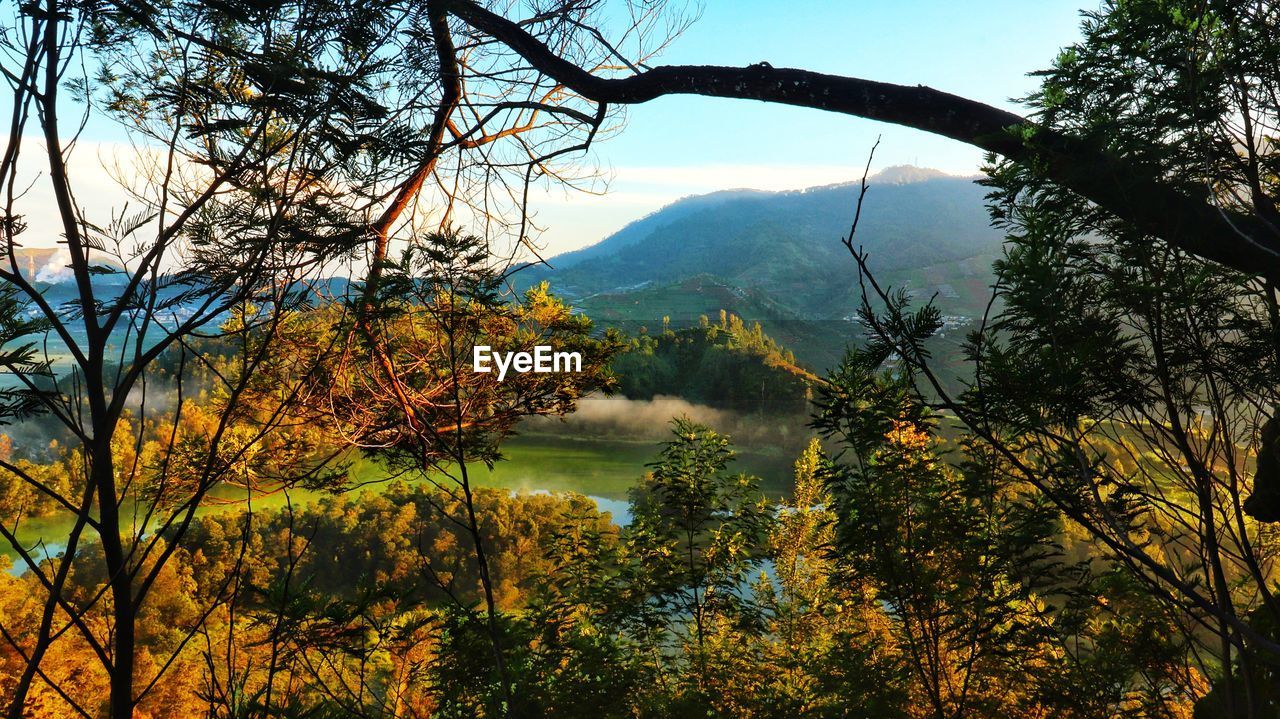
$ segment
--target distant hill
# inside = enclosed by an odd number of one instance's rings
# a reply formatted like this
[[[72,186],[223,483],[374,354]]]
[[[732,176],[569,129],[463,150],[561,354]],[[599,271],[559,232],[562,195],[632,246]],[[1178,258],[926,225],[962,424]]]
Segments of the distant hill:
[[[830,319],[849,315],[853,264],[840,240],[848,231],[859,191],[854,183],[789,192],[731,191],[684,199],[626,227],[595,245],[551,259],[552,269],[537,266],[520,273],[526,283],[549,279],[557,290],[581,299],[602,293],[619,294],[653,285],[667,285],[699,275],[711,275],[743,289],[760,289],[807,319]],[[897,167],[885,171],[871,181],[856,242],[868,250],[874,270],[896,272],[997,254],[1002,234],[990,227],[983,203],[984,189],[970,180],[918,168]]]
[[[703,195],[686,197],[628,225],[599,243],[577,250],[557,255],[553,264],[557,270],[564,270],[587,261],[606,258],[621,248],[639,243],[664,226],[703,211],[714,210],[728,203],[746,199],[766,197],[774,193],[756,190],[726,190]]]
[[[807,411],[811,388],[819,381],[815,375],[798,366],[792,353],[764,332],[760,323],[746,324],[736,315],[722,311],[694,326],[675,329],[665,327],[633,336],[626,350],[615,359],[612,366],[620,378],[619,390],[630,399],[651,399],[659,395],[673,395],[709,406],[750,412],[798,414]]]
[[[544,280],[581,310],[606,324],[657,327],[665,315],[675,325],[688,325],[724,309],[749,321],[757,321],[812,365],[829,365],[857,330],[849,320],[857,308],[858,295],[855,266],[840,238],[847,234],[857,202],[858,184],[850,183],[790,192],[733,190],[682,199],[630,225],[593,246],[552,258],[551,266],[530,267],[517,274],[522,285]],[[990,226],[984,203],[985,190],[972,180],[924,168],[901,166],[886,169],[870,180],[855,244],[866,248],[876,275],[925,299],[935,296],[944,313],[956,316],[955,325],[979,313],[987,301],[991,261],[1000,253],[1002,234]]]

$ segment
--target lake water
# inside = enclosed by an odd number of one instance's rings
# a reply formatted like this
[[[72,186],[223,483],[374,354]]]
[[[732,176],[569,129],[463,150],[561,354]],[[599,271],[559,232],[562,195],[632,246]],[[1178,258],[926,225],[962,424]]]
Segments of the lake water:
[[[490,470],[481,465],[469,466],[469,473],[475,486],[507,489],[513,492],[547,493],[574,492],[590,497],[619,524],[629,523],[627,493],[645,474],[647,464],[655,460],[660,449],[656,441],[646,440],[596,439],[549,435],[514,437],[502,446],[505,459]],[[762,490],[769,496],[778,497],[790,491],[793,456],[779,450],[766,452],[740,451],[730,471],[747,473],[760,477]],[[51,519],[25,521],[19,538],[30,547],[43,539],[44,545],[33,552],[35,559],[57,556],[66,545],[61,542],[69,530],[69,521]],[[375,462],[361,461],[352,466],[352,473],[362,485],[351,492],[376,491],[387,475]],[[254,507],[259,510],[282,506],[286,500],[282,494],[255,498]],[[5,555],[12,561],[11,574],[26,571],[26,565],[5,542],[0,541]],[[296,504],[312,501],[322,495],[318,492],[291,491],[288,499]],[[200,510],[204,512],[233,511],[229,504],[216,504]],[[90,532],[83,540],[96,541]],[[228,500],[230,493],[221,493]]]

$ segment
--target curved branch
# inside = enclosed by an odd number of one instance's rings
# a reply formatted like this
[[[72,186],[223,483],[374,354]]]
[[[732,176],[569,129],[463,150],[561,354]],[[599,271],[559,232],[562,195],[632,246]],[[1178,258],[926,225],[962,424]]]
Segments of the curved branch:
[[[1280,279],[1280,238],[1253,214],[1215,206],[1202,190],[1179,187],[1163,178],[1157,168],[1144,166],[1083,139],[1049,129],[1017,114],[921,85],[907,86],[760,64],[747,67],[695,66],[661,66],[624,78],[602,78],[565,60],[520,26],[467,0],[447,0],[450,12],[475,29],[489,35],[511,48],[539,71],[590,100],[603,103],[638,104],[666,95],[685,94],[756,100],[824,110],[900,125],[947,137],[1035,167],[1036,171],[1148,233],[1182,250],[1253,275]]]
[[[375,299],[389,248],[391,229],[410,206],[428,177],[433,173],[440,154],[449,118],[460,102],[462,95],[461,83],[455,48],[447,22],[447,13],[436,9],[434,3],[428,3],[428,19],[440,66],[442,96],[429,131],[426,154],[413,173],[398,189],[392,202],[382,213],[372,227],[374,245],[360,303],[357,325],[364,326]]]

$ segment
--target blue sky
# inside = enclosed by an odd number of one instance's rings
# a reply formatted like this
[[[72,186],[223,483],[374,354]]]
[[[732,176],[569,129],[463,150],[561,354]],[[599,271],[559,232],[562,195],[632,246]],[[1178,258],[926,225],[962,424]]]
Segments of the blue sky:
[[[766,60],[776,67],[788,66],[905,84],[922,84],[1017,111],[1013,98],[1029,93],[1037,81],[1026,73],[1048,66],[1060,48],[1078,39],[1081,9],[1095,9],[1098,3],[1085,0],[790,0],[707,0],[701,17],[657,63],[745,65]],[[968,146],[909,129],[818,111],[719,98],[669,97],[629,109],[627,127],[596,148],[596,158],[611,176],[610,194],[600,199],[553,192],[538,203],[541,223],[549,227],[541,241],[552,254],[593,242],[681,196],[728,188],[793,189],[856,179],[877,136],[883,136],[872,169],[902,164],[933,167],[955,174],[974,174],[980,166],[981,152]]]
[[[1025,74],[1048,65],[1060,47],[1078,38],[1080,0],[1003,0],[978,2],[958,0],[792,0],[786,3],[764,0],[708,0],[703,15],[660,60],[667,63],[744,65],[766,60],[776,67],[788,66],[905,84],[924,84],[978,100],[1017,108],[1006,100],[1033,90],[1036,81]],[[684,97],[663,99],[631,109],[629,129],[600,149],[601,155],[618,164],[642,164],[656,160],[675,165],[734,164],[746,161],[764,164],[814,164],[860,162],[877,133],[885,134],[880,153],[885,164],[921,163],[958,173],[976,169],[978,153],[962,145],[909,130],[814,111],[747,101]]]

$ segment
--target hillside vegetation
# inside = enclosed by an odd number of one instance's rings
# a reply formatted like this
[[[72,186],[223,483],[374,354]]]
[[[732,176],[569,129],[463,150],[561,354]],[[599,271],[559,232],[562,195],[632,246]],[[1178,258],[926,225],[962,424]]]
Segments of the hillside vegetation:
[[[547,280],[553,291],[602,324],[634,332],[659,326],[664,316],[673,327],[695,326],[702,315],[714,315],[723,309],[750,322],[759,322],[765,331],[795,349],[804,363],[821,370],[837,365],[849,344],[860,341],[860,330],[853,320],[860,300],[855,264],[840,240],[847,234],[857,200],[858,185],[850,183],[790,192],[734,190],[683,199],[631,224],[595,245],[551,259],[551,267],[530,265],[515,275],[521,287]],[[913,166],[886,169],[872,178],[858,229],[858,244],[867,251],[876,276],[920,300],[933,298],[953,330],[970,325],[986,309],[992,281],[991,264],[1001,253],[1003,235],[990,225],[983,188],[971,180]]]
[[[855,310],[857,295],[852,262],[840,241],[848,232],[858,195],[858,186],[851,183],[790,192],[728,191],[681,200],[631,225],[591,247],[552,259],[554,269],[532,267],[521,273],[523,282],[550,280],[554,290],[589,308],[596,317],[628,293],[660,285],[680,294],[680,282],[696,276],[713,276],[733,288],[762,291],[778,304],[807,321],[846,317]],[[1000,251],[1002,235],[992,227],[984,207],[984,189],[969,179],[918,168],[891,168],[872,178],[857,237],[870,254],[873,268],[885,274],[931,268],[915,285],[920,292],[939,292],[946,306],[977,308],[985,298],[972,296],[968,278],[989,278],[989,263]],[[962,262],[981,257],[981,262]]]
[[[672,330],[667,324],[657,335],[645,333],[632,338],[629,348],[614,360],[612,367],[618,375],[621,392],[631,399],[649,399],[657,395],[674,395],[711,406],[749,411],[800,413],[807,411],[811,388],[818,380],[816,376],[799,366],[794,355],[764,333],[759,323],[746,324],[740,317],[721,310],[718,321],[713,323],[704,315],[697,326]]]

